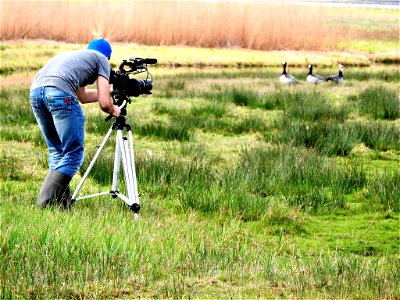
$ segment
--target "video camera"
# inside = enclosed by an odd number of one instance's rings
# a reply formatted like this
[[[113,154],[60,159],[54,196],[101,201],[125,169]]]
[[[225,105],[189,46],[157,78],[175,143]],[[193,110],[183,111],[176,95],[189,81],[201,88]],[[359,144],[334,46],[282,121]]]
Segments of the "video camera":
[[[152,76],[149,72],[147,66],[149,64],[156,64],[158,59],[152,58],[142,58],[132,57],[127,60],[123,60],[119,67],[117,71],[111,70],[109,83],[113,85],[113,89],[112,96],[114,104],[120,106],[126,101],[130,104],[130,96],[137,97],[143,94],[151,94],[152,87]],[[139,79],[131,78],[130,75],[134,75],[146,72],[146,79]]]

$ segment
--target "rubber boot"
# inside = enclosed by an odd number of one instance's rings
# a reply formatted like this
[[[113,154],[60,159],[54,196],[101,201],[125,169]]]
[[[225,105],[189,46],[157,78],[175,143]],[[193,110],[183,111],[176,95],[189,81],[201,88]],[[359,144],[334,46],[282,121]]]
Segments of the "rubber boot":
[[[64,210],[69,210],[71,208],[72,204],[72,197],[70,187],[68,186],[62,196],[61,203],[61,209]]]
[[[38,203],[39,207],[44,208],[51,205],[59,206],[62,209],[70,207],[71,199],[69,188],[69,184],[72,178],[69,176],[59,171],[50,169],[42,185],[38,198]],[[69,202],[68,199],[68,194],[69,196]]]

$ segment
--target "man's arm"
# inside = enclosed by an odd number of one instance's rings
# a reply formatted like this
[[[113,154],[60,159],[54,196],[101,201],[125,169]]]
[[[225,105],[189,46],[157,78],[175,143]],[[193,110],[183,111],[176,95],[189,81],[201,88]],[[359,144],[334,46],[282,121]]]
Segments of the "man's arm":
[[[96,89],[87,89],[84,87],[80,87],[77,92],[78,100],[83,104],[97,102],[98,100],[98,94]]]
[[[79,101],[83,104],[88,103],[92,103],[98,101],[100,106],[101,110],[107,113],[111,114],[115,117],[118,117],[120,114],[120,108],[112,103],[110,95],[110,86],[108,80],[102,76],[98,76],[97,83],[97,89],[87,89],[84,87],[79,88],[77,93]]]

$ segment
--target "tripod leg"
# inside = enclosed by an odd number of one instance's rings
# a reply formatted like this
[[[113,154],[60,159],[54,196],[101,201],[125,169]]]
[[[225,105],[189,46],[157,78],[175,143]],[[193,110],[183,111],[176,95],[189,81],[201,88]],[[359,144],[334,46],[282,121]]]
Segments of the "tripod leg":
[[[130,208],[134,213],[136,218],[138,212],[140,209],[139,200],[137,196],[137,188],[135,175],[134,170],[134,166],[133,151],[133,146],[129,144],[129,140],[128,140],[122,136],[122,132],[117,132],[118,142],[120,145],[122,161],[124,171],[126,187],[128,194],[128,198],[124,199],[130,207]]]
[[[134,196],[134,191],[132,183],[133,181],[132,173],[131,168],[131,161],[129,153],[129,146],[128,146],[126,138],[124,138],[123,143],[125,156],[126,158],[126,181],[128,192],[129,197],[133,203],[136,202]]]
[[[112,125],[111,127],[103,140],[100,146],[90,164],[82,178],[79,183],[72,196],[72,201],[75,201],[77,195],[87,177],[94,165],[105,145],[111,134],[113,130]]]
[[[134,202],[132,198],[133,192],[131,182],[131,173],[129,169],[129,164],[130,166],[129,159],[126,144],[126,140],[122,135],[122,131],[118,130],[117,133],[118,140],[122,161],[124,173],[126,187],[129,200],[130,203],[127,204],[131,206]]]
[[[133,144],[133,139],[131,130],[128,131],[129,151],[131,159],[132,177],[133,181],[132,186],[133,186],[134,198],[136,203],[139,204],[139,197],[137,181],[136,175],[135,160]]]
[[[114,162],[113,176],[112,187],[111,192],[115,194],[115,192],[118,192],[118,184],[120,168],[121,158],[121,147],[119,141],[118,135],[117,133],[116,140],[116,144]]]

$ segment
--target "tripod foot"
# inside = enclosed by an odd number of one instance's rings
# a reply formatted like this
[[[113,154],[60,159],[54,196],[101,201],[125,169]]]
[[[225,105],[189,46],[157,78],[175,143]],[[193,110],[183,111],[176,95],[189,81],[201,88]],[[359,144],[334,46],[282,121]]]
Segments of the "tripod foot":
[[[138,213],[140,209],[140,205],[136,203],[132,203],[134,204],[130,205],[130,209],[135,213],[133,214],[137,214]]]
[[[110,195],[111,193],[112,198],[115,198],[113,199],[117,198],[119,192],[117,189],[116,191],[110,190]]]

